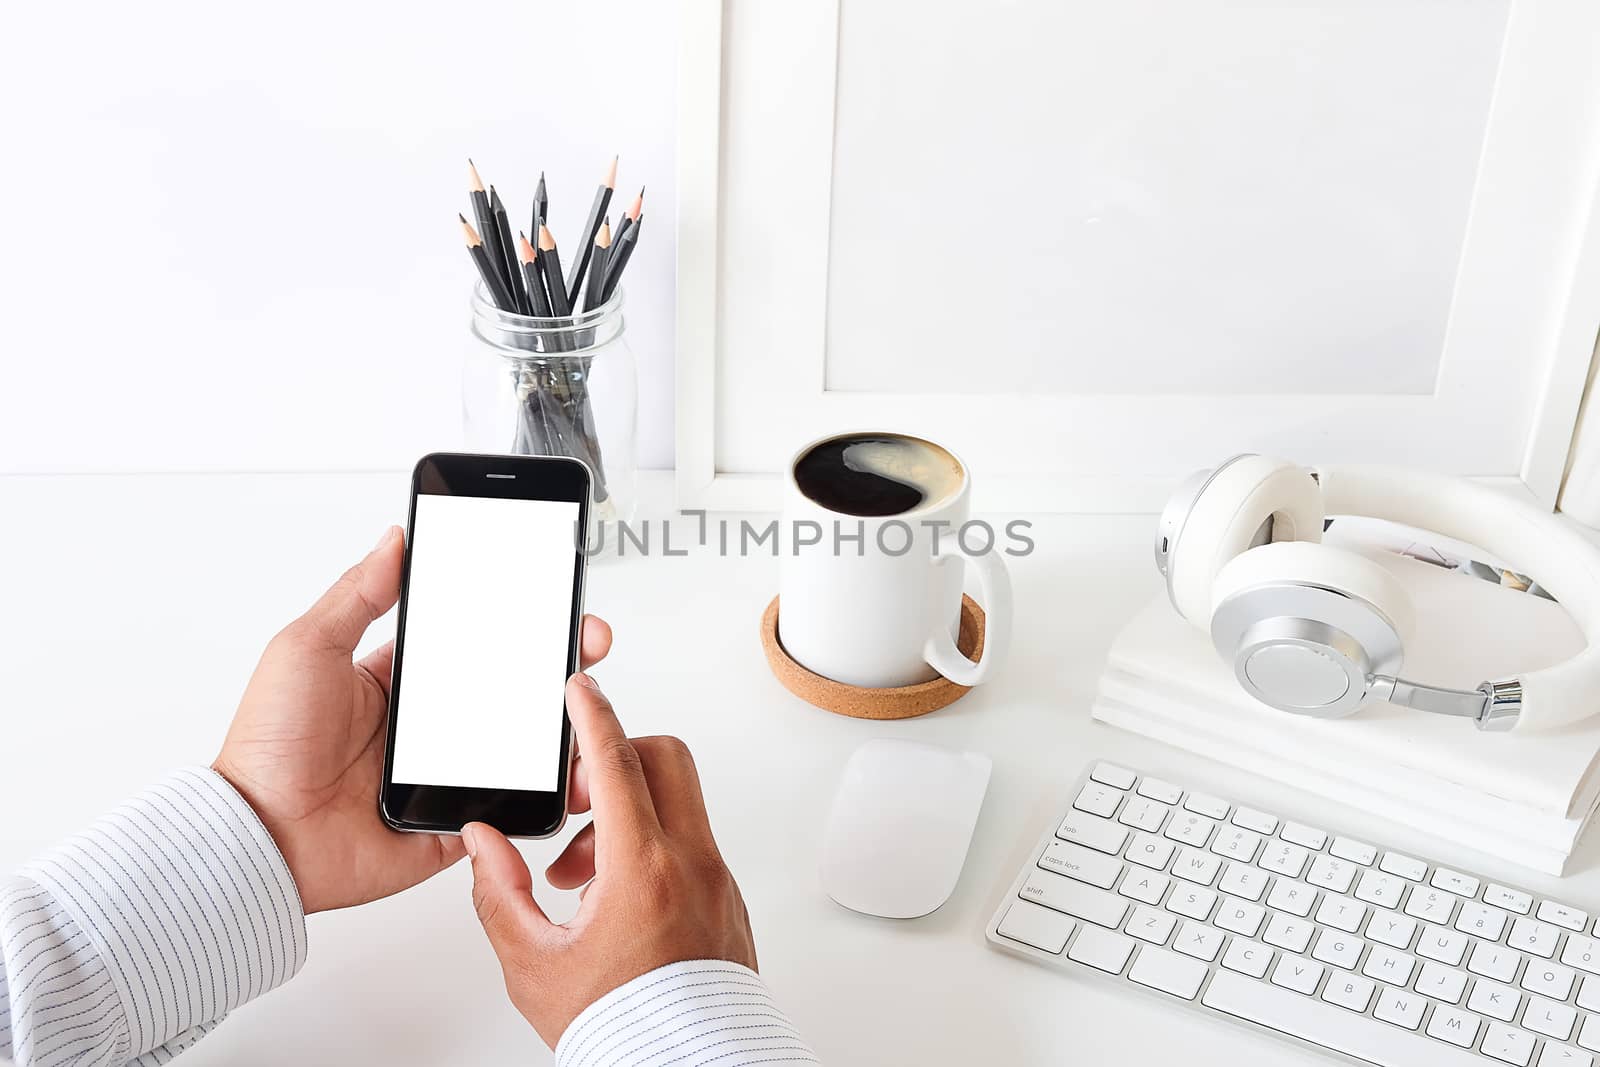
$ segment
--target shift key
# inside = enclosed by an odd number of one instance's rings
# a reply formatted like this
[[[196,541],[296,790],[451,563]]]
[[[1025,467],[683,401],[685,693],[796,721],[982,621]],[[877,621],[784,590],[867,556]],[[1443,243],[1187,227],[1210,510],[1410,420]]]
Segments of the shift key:
[[[1042,870],[1036,869],[1031,872],[1019,892],[1020,897],[1098,925],[1114,929],[1120,925],[1130,905],[1128,901],[1112,893],[1094,888],[1069,878]]]
[[[1124,866],[1121,861],[1073,843],[1055,840],[1050,842],[1038,862],[1039,867],[1097,886],[1102,889],[1111,889]]]

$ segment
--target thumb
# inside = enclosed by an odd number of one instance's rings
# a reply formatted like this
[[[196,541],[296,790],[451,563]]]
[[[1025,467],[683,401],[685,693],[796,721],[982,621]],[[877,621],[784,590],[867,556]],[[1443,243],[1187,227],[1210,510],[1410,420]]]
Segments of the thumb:
[[[496,954],[505,965],[533,954],[553,926],[531,894],[532,882],[530,870],[520,853],[503,834],[486,824],[475,822],[463,826],[462,839],[472,863],[473,877],[473,902],[477,915]]]
[[[404,538],[399,528],[391,526],[368,555],[344,574],[302,617],[301,621],[324,645],[349,653],[353,652],[369,625],[388,611],[398,601],[404,549]]]

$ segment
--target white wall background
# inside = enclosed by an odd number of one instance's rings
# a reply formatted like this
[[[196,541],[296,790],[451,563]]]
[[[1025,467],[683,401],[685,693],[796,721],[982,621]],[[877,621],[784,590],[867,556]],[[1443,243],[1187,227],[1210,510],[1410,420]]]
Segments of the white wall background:
[[[0,23],[0,472],[402,468],[426,451],[459,443],[459,372],[472,272],[454,215],[468,209],[465,157],[472,156],[523,227],[539,169],[548,173],[556,238],[572,248],[609,155],[620,152],[619,202],[645,184],[647,229],[629,270],[629,334],[639,361],[641,463],[671,466],[676,5],[635,0],[334,3],[288,0],[257,6],[166,0],[136,4],[93,1],[5,5]]]

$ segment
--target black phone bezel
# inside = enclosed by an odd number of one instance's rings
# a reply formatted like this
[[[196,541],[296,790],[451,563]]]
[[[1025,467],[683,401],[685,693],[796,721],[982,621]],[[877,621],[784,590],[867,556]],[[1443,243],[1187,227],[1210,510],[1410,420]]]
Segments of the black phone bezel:
[[[436,495],[578,502],[579,508],[573,544],[573,574],[567,661],[568,677],[578,669],[586,559],[580,539],[589,519],[591,476],[586,464],[573,458],[434,453],[424,456],[413,468],[390,689],[384,767],[379,799],[379,814],[390,827],[403,831],[454,834],[467,822],[482,821],[510,836],[530,838],[552,837],[565,822],[571,762],[571,724],[563,701],[560,758],[556,791],[533,791],[401,783],[391,780],[403,677],[404,646],[417,500],[420,495]]]

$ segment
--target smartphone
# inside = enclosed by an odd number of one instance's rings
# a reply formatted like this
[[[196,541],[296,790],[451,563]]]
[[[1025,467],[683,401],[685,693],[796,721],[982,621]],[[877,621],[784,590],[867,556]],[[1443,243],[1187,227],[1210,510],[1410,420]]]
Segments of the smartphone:
[[[577,670],[586,565],[583,542],[589,516],[591,480],[587,467],[577,459],[439,453],[424,456],[413,471],[396,638],[390,683],[389,724],[379,812],[390,826],[403,831],[457,834],[466,822],[483,821],[512,836],[543,838],[557,833],[566,818],[571,738],[564,696],[566,680]]]

